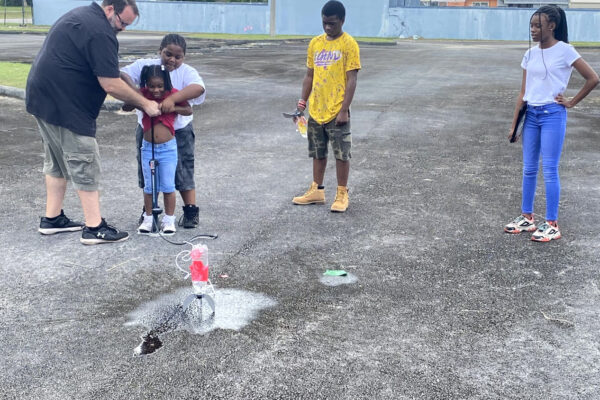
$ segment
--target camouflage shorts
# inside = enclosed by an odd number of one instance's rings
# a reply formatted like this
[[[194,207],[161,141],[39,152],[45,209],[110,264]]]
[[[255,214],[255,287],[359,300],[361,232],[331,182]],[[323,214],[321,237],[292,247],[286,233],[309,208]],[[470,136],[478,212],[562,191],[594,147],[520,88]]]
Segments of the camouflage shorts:
[[[332,150],[337,160],[348,161],[351,157],[351,143],[350,120],[346,125],[336,126],[335,119],[327,123],[322,125],[318,123],[311,117],[309,117],[307,128],[308,145],[309,157],[320,159],[327,158],[328,152],[328,142],[331,142]]]

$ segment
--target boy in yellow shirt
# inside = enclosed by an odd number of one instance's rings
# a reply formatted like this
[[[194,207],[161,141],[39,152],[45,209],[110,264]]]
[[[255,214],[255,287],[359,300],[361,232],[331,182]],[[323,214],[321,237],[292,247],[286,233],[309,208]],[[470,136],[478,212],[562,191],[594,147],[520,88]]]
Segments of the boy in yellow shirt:
[[[356,87],[358,70],[361,69],[358,43],[349,35],[341,30],[345,20],[345,8],[340,1],[328,1],[322,8],[322,22],[325,33],[312,39],[308,47],[307,62],[307,72],[302,85],[302,93],[297,108],[303,112],[309,99],[309,115],[307,131],[309,157],[313,157],[313,181],[308,191],[302,196],[294,197],[293,203],[298,205],[323,204],[325,200],[323,181],[327,162],[328,142],[330,142],[336,159],[337,193],[331,208],[333,212],[345,212],[349,204],[347,184],[351,157],[350,107]]]

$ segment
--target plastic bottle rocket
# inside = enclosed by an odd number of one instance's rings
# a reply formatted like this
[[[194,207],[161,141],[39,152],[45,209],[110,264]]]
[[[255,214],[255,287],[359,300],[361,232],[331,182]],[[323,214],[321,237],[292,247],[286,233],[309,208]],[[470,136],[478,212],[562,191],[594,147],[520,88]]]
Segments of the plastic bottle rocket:
[[[297,118],[295,122],[296,124],[296,130],[304,137],[306,137],[307,133],[307,121],[304,115],[303,114],[298,117]]]
[[[297,109],[294,112],[290,113],[283,113],[283,116],[287,118],[292,118],[296,126],[296,131],[297,131],[304,137],[306,137],[307,133],[307,120],[305,116],[304,117],[304,112]]]
[[[206,245],[198,245],[193,247],[190,254],[192,261],[190,265],[190,269],[193,289],[195,294],[200,295],[204,294],[208,285],[209,274],[208,253],[208,249]]]

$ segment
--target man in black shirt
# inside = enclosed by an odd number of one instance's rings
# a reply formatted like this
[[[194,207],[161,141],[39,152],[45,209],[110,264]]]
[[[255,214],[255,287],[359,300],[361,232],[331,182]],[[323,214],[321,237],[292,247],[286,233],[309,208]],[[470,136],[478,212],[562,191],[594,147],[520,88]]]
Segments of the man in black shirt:
[[[45,153],[44,170],[47,193],[46,214],[41,219],[39,233],[46,234],[83,230],[81,240],[85,244],[107,243],[125,241],[129,234],[111,226],[101,217],[98,187],[100,172],[100,162],[97,143],[95,138],[97,117],[107,93],[116,98],[137,106],[151,116],[160,115],[158,104],[145,98],[120,79],[117,33],[123,30],[135,20],[139,14],[135,0],[104,0],[101,7],[96,3],[74,9],[64,15],[52,26],[42,47],[33,64],[27,80],[26,99],[27,111],[36,117],[43,140]],[[64,215],[62,205],[68,180],[72,180],[81,201],[86,225],[71,220]]]

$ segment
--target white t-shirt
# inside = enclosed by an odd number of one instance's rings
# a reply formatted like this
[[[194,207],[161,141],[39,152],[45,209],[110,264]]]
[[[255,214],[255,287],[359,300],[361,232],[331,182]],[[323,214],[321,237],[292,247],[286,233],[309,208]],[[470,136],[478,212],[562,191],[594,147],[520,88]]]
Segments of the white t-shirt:
[[[198,105],[204,103],[206,92],[206,88],[204,83],[196,69],[184,63],[180,67],[170,72],[170,77],[172,85],[176,90],[181,90],[191,84],[197,84],[203,87],[205,91],[202,95],[196,98],[188,100],[189,105]],[[154,59],[141,59],[137,60],[133,63],[121,68],[121,71],[129,75],[137,86],[140,84],[141,72],[143,67],[147,65],[161,65],[161,58]],[[193,119],[193,115],[185,116],[177,114],[174,124],[174,129],[176,130],[186,127]],[[142,121],[143,113],[136,109],[138,117],[138,124],[142,127]]]
[[[553,103],[556,96],[563,93],[566,89],[573,69],[572,64],[581,57],[573,46],[559,40],[556,44],[549,48],[542,50],[539,45],[528,50],[525,54],[522,61],[521,67],[527,71],[526,76],[526,85],[524,99],[529,104],[538,106]]]

